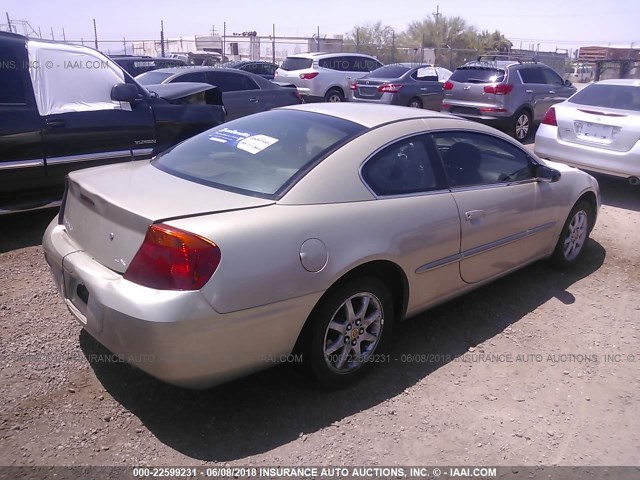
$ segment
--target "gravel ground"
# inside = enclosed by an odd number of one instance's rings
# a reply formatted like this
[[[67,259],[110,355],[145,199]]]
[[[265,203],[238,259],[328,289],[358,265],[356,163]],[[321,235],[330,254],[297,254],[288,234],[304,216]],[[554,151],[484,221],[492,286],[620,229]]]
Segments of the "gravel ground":
[[[214,463],[246,465],[395,465],[437,464],[536,465],[640,465],[640,349],[638,341],[640,274],[640,191],[618,181],[600,179],[605,203],[582,265],[562,273],[541,262],[399,325],[391,346],[391,363],[382,364],[358,385],[338,392],[324,392],[290,365],[280,367],[206,391],[189,391],[166,385],[122,363],[110,361],[109,353],[82,331],[57,295],[43,258],[39,240],[54,211],[0,218],[0,465],[190,465]]]

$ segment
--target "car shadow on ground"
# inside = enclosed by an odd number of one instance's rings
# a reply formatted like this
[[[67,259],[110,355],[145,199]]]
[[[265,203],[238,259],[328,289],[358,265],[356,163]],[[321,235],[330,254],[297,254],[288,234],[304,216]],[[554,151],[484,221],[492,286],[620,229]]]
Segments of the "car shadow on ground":
[[[640,212],[640,186],[633,186],[629,184],[627,180],[591,173],[599,182],[603,204],[624,209]]]
[[[583,261],[573,269],[562,271],[552,268],[545,262],[539,262],[462,297],[399,324],[389,345],[390,362],[377,364],[372,372],[359,383],[339,391],[326,391],[320,388],[300,370],[289,364],[275,368],[204,391],[193,391],[167,385],[124,363],[90,362],[98,379],[113,398],[138,417],[161,442],[189,457],[209,461],[231,461],[266,452],[292,441],[300,436],[339,423],[353,414],[373,407],[398,395],[472,347],[492,338],[550,299],[555,298],[568,305],[576,300],[566,289],[599,269],[605,260],[606,250],[597,242],[590,240]],[[104,358],[109,352],[83,330],[80,336],[80,347],[88,359]],[[414,363],[401,361],[406,354],[432,354],[448,361]]]
[[[47,227],[50,222],[57,214],[59,210],[52,208],[30,212],[18,213],[0,216],[0,253],[4,253],[13,250],[42,244],[42,238]]]

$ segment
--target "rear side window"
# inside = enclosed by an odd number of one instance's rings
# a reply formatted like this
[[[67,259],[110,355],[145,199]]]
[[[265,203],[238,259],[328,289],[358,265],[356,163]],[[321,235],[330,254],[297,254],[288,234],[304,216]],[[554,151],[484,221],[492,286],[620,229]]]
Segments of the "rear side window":
[[[319,67],[325,68],[338,71],[352,71],[352,62],[349,57],[334,57],[328,58],[320,59],[318,63]]]
[[[287,57],[284,61],[280,67],[282,70],[289,71],[306,69],[312,67],[312,59],[308,58],[291,57]]]
[[[238,73],[221,71],[217,72],[207,72],[207,82],[220,88],[222,92],[227,92],[251,90],[259,89],[259,87],[254,80],[245,75]]]
[[[191,72],[180,76],[173,80],[173,82],[199,82],[206,83],[207,80],[205,72]]]
[[[477,84],[503,82],[505,77],[505,71],[501,69],[474,67],[460,67],[454,71],[449,80],[461,83],[475,83]]]
[[[621,85],[592,84],[579,91],[571,97],[568,101],[575,104],[598,107],[619,109],[635,111],[640,111],[640,87]]]
[[[534,67],[530,68],[519,69],[519,73],[524,84],[546,84],[547,82],[543,72],[539,67]]]
[[[7,48],[0,47],[0,85],[3,85],[0,89],[0,104],[26,104],[26,99],[23,78],[23,67],[13,51]]]
[[[223,189],[265,198],[276,198],[306,173],[326,153],[364,130],[363,126],[338,118],[313,113],[281,110],[259,113],[228,122],[189,139],[157,157],[152,164],[162,170],[190,181]]]
[[[364,180],[375,193],[380,196],[396,195],[425,192],[441,188],[442,183],[438,179],[434,171],[423,136],[419,136],[401,140],[387,147],[378,153],[365,164],[362,169],[362,175]]]

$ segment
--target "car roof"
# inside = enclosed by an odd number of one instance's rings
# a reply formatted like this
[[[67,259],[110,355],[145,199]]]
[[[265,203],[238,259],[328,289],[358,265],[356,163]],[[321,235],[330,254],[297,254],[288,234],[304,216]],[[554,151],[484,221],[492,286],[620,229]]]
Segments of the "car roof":
[[[324,52],[309,52],[307,53],[301,53],[289,55],[288,54],[287,58],[316,58],[322,56],[329,58],[331,57],[350,56],[368,58],[375,58],[367,54],[355,53],[346,53]]]
[[[342,103],[311,103],[282,107],[282,109],[312,112],[339,118],[353,122],[369,128],[374,128],[387,123],[410,119],[447,118],[457,118],[448,114],[427,110],[410,108],[401,106],[383,105],[349,102]],[[460,119],[461,122],[467,122],[466,120]]]
[[[627,86],[635,86],[640,87],[640,79],[611,79],[607,80],[603,80],[595,83],[600,84],[610,85]]]

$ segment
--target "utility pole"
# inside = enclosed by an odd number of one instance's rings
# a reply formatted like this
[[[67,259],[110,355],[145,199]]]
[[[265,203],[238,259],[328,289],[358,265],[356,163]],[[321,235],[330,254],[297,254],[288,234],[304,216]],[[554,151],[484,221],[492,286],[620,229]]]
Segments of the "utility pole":
[[[52,40],[55,40],[54,32],[52,26],[51,28],[51,34]]]
[[[223,22],[223,39],[222,58],[222,62],[226,61],[225,60],[226,52],[226,22],[227,21]]]
[[[320,28],[318,25],[317,30],[317,52],[320,52]]]
[[[275,28],[275,24],[273,24],[272,27],[272,63],[276,64],[275,63],[275,56],[276,43]]]
[[[40,27],[38,27],[38,30],[39,38],[42,39],[42,36]]]
[[[124,36],[123,38],[123,44],[124,50],[124,54],[127,55],[127,51],[126,40]]]
[[[94,45],[96,50],[98,50],[98,43],[97,30],[96,21],[94,17],[93,21],[94,31]]]
[[[164,33],[163,20],[161,20],[161,29],[160,33],[161,49],[161,57],[163,57],[165,56],[164,37]]]
[[[63,39],[66,43],[66,36],[64,27],[63,27],[62,31],[63,37]]]
[[[439,9],[439,5],[437,5],[436,12],[433,14],[435,18],[435,31],[436,47],[440,46],[439,45],[438,30],[439,18],[441,14],[440,15]]]
[[[7,24],[8,24],[9,32],[11,32],[13,31],[11,21],[8,12],[6,12]]]
[[[359,53],[359,28],[356,28],[356,52]]]

